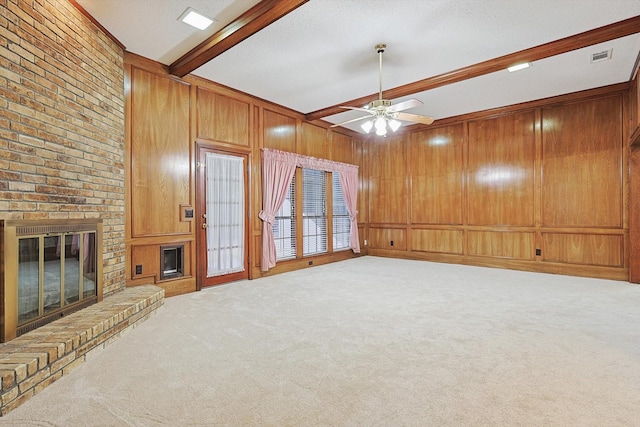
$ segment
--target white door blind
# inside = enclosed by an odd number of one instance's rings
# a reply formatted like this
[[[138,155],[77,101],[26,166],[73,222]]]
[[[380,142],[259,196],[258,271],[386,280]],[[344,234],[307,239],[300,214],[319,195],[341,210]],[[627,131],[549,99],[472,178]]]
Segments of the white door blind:
[[[327,252],[327,223],[326,200],[326,172],[318,170],[308,169],[303,169],[303,255],[309,255]]]
[[[206,219],[207,227],[206,231],[207,251],[207,277],[217,276],[237,272],[244,271],[244,244],[245,240],[244,231],[245,227],[244,218],[245,214],[244,203],[244,158],[212,153],[206,153]]]

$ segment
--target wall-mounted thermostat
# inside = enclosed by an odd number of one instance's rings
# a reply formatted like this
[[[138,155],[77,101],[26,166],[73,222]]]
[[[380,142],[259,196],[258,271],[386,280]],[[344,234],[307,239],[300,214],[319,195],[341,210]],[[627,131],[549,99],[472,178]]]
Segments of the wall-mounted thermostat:
[[[180,221],[183,222],[187,222],[192,221],[195,215],[194,212],[194,208],[190,205],[180,205]]]

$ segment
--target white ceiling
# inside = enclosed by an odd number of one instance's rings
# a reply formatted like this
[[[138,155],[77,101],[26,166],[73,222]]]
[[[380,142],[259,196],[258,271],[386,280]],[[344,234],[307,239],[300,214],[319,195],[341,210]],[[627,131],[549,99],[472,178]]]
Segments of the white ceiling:
[[[194,74],[303,113],[307,113],[376,93],[378,89],[378,57],[373,47],[379,43],[387,43],[383,68],[383,89],[393,88],[640,15],[640,0],[312,0],[195,70]],[[501,71],[411,95],[425,104],[406,112],[433,116],[437,119],[628,81],[640,50],[640,32],[636,34],[535,62],[531,68],[515,73]],[[260,0],[77,0],[80,5],[132,52],[169,65],[257,3]],[[208,30],[201,33],[176,19],[189,6],[217,20]],[[613,48],[612,60],[591,64],[591,54]],[[324,118],[332,124],[357,117],[360,113],[350,111]],[[357,122],[346,126],[359,131]]]

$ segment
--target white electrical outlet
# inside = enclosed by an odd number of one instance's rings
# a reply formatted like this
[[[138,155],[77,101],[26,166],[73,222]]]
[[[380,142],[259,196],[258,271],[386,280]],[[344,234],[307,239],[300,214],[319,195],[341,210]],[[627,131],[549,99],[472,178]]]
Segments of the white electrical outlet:
[[[364,245],[367,246],[368,242],[366,238],[364,241]]]

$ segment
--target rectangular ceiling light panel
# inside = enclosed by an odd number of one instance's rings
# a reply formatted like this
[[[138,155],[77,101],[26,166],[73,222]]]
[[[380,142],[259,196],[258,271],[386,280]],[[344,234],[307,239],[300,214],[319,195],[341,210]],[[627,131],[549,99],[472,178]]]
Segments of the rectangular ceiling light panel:
[[[532,63],[526,62],[525,63],[521,63],[508,67],[508,71],[511,72],[513,72],[525,69],[530,67]]]
[[[194,8],[189,7],[182,13],[178,19],[179,20],[200,30],[203,30],[210,26],[213,22],[213,20],[205,16],[193,9]]]

